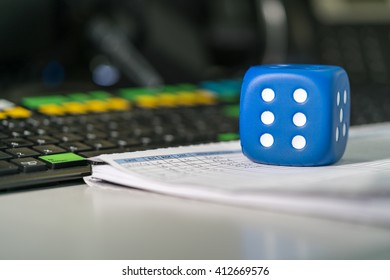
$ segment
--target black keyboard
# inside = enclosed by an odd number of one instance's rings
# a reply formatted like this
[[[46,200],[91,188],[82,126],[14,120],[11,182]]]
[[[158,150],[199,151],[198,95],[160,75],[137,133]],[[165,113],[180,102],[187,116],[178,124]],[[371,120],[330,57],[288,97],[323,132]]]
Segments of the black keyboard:
[[[215,82],[204,82],[199,85],[183,84],[152,89],[123,89],[112,92],[99,91],[87,92],[80,92],[56,95],[29,97],[19,101],[0,100],[0,173],[1,179],[0,190],[5,191],[23,188],[41,187],[48,184],[52,186],[67,181],[78,180],[92,173],[87,158],[101,154],[133,151],[163,147],[239,139],[238,125],[240,82],[233,79]]]

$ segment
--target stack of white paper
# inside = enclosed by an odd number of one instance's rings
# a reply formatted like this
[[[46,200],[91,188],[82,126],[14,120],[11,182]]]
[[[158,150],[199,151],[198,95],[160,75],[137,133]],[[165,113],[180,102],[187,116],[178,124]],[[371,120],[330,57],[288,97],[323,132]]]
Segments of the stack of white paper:
[[[351,128],[347,150],[342,160],[335,165],[322,167],[290,167],[263,165],[251,162],[243,155],[238,141],[153,150],[109,155],[102,155],[90,160],[107,162],[107,164],[93,166],[93,175],[84,179],[91,186],[101,186],[110,183],[174,196],[274,210],[321,216],[387,226],[390,226],[390,124],[379,124]]]

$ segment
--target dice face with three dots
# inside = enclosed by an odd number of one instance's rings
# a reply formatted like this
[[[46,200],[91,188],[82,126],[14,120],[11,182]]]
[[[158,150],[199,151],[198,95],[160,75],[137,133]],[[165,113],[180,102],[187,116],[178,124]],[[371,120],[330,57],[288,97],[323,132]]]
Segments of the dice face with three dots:
[[[327,165],[337,162],[342,156],[347,145],[350,113],[350,88],[347,74],[341,67],[322,65],[289,65],[267,65],[251,67],[245,75],[242,87],[240,102],[240,134],[242,150],[247,157],[256,162],[267,164],[295,166],[314,166]]]

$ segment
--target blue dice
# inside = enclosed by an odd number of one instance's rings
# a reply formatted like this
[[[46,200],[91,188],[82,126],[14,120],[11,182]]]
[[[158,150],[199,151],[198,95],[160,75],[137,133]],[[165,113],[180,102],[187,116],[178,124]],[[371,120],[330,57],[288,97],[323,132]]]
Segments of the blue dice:
[[[240,136],[243,153],[250,159],[258,163],[294,166],[313,166],[328,165],[336,162],[343,156],[347,143],[350,118],[350,87],[347,73],[340,67],[323,65],[268,65],[251,67],[245,75],[240,96]]]

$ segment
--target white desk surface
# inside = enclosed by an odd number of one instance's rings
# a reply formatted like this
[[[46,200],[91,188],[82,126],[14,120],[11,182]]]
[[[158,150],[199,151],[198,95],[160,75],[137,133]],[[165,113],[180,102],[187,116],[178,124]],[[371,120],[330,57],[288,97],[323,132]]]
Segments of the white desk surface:
[[[264,211],[175,198],[131,189],[122,188],[98,189],[83,185],[1,194],[0,199],[0,259],[379,259],[390,259],[390,229],[348,223],[344,222]]]

